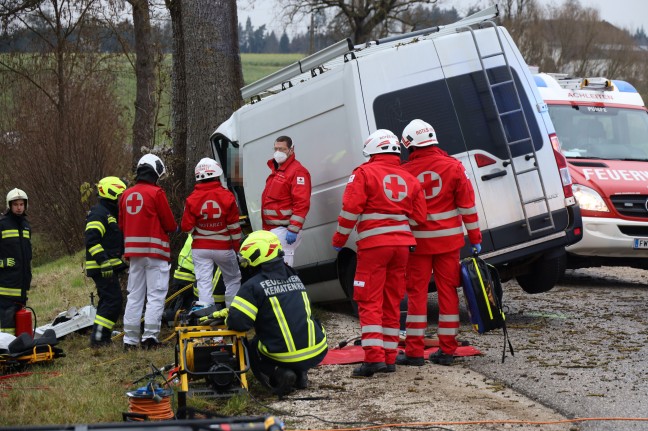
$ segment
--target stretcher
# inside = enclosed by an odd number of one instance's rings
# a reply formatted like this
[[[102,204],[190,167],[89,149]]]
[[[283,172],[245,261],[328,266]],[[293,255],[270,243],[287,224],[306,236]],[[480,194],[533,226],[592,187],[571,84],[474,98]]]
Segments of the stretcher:
[[[21,334],[8,344],[7,348],[0,349],[0,374],[4,374],[22,369],[27,365],[52,361],[57,358],[65,356],[63,350],[55,346],[58,342],[55,332],[50,329],[44,333],[41,337],[35,340],[28,334],[25,333]]]

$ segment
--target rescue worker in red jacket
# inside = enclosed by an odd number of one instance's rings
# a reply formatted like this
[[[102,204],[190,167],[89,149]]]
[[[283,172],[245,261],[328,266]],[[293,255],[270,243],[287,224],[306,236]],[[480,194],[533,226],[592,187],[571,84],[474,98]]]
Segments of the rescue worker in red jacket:
[[[429,360],[435,364],[450,365],[454,359],[453,355],[458,346],[456,338],[460,324],[458,289],[460,282],[460,250],[465,244],[463,226],[467,229],[470,242],[476,252],[481,251],[481,233],[479,227],[473,187],[462,163],[439,148],[435,131],[431,125],[419,119],[415,119],[406,126],[402,135],[402,144],[411,151],[408,161],[402,166],[420,181],[427,204],[427,220],[411,228],[417,243],[415,252],[410,255],[407,272],[408,311],[406,321],[406,351],[398,355],[397,364],[419,366],[424,364],[424,334],[427,327],[427,305],[428,285],[433,271],[437,290],[439,311],[438,326],[439,349],[430,355]]]
[[[97,183],[98,203],[91,208],[86,217],[85,236],[86,258],[86,273],[95,283],[99,298],[98,305],[90,337],[90,347],[97,347],[110,345],[113,328],[122,311],[122,292],[117,274],[128,267],[122,259],[124,251],[124,242],[123,235],[118,225],[118,200],[120,196],[126,189],[126,185],[118,177],[105,177]]]
[[[284,260],[288,265],[293,266],[295,252],[301,241],[301,233],[310,207],[311,185],[310,174],[306,168],[295,159],[294,149],[292,139],[287,136],[279,136],[274,143],[274,156],[267,163],[272,172],[266,180],[266,185],[262,194],[262,222],[264,230],[268,230],[276,234],[280,240],[284,251]]]
[[[255,336],[249,343],[250,366],[254,374],[261,383],[269,387],[280,397],[289,393],[296,389],[305,389],[308,385],[308,370],[318,365],[325,358],[328,348],[326,334],[319,321],[312,316],[310,301],[304,285],[293,269],[285,264],[282,258],[282,249],[279,240],[273,233],[261,230],[250,234],[242,244],[240,253],[242,265],[259,270],[244,283],[231,305],[226,322],[229,329],[237,331],[255,330]],[[226,308],[221,313],[228,313]]]
[[[357,233],[357,266],[354,281],[354,299],[357,303],[362,335],[361,341],[365,354],[364,363],[353,370],[352,377],[370,377],[376,372],[394,372],[399,338],[400,302],[405,292],[405,272],[411,247],[417,244],[410,229],[410,224],[424,222],[426,213],[425,202],[419,181],[400,167],[400,144],[398,138],[388,130],[380,129],[370,135],[364,143],[364,155],[371,159],[354,170],[347,183],[343,198],[342,210],[338,218],[337,232],[333,236],[332,245],[339,252],[355,226]]]
[[[156,182],[167,172],[161,159],[153,154],[146,154],[138,162],[136,173],[136,184],[125,191],[120,200],[119,225],[124,235],[125,247],[124,257],[130,261],[127,302],[124,314],[124,349],[129,350],[137,347],[140,340],[140,322],[145,301],[144,330],[141,336],[141,346],[146,349],[156,348],[160,345],[158,338],[160,330],[165,297],[168,290],[170,267],[170,246],[168,233],[176,231],[178,227],[164,191]]]
[[[241,276],[238,264],[237,254],[241,239],[241,229],[239,221],[239,210],[233,193],[224,187],[219,180],[223,170],[217,162],[210,158],[202,158],[195,168],[196,186],[186,200],[181,225],[182,231],[192,234],[192,254],[199,295],[196,305],[204,307],[214,305],[212,280],[216,264],[220,268],[225,285],[225,304],[229,305],[240,288]]]
[[[31,266],[32,257],[31,228],[26,216],[28,204],[28,197],[22,189],[13,188],[6,196],[7,211],[0,216],[0,332],[15,335],[16,326],[15,321],[15,313],[27,304],[27,293],[30,287],[32,277]]]

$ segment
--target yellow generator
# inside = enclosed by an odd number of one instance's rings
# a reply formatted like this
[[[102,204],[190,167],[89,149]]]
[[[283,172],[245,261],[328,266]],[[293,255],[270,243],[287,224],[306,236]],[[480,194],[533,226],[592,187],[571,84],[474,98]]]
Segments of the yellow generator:
[[[244,342],[246,336],[244,332],[230,331],[224,326],[222,321],[203,326],[196,325],[200,317],[213,313],[217,309],[210,307],[181,316],[179,325],[175,327],[176,337],[176,363],[178,367],[178,377],[180,381],[180,388],[178,392],[178,411],[183,412],[186,407],[186,397],[196,395],[209,398],[220,397],[228,397],[249,389],[245,373],[249,370],[249,359],[247,349]]]

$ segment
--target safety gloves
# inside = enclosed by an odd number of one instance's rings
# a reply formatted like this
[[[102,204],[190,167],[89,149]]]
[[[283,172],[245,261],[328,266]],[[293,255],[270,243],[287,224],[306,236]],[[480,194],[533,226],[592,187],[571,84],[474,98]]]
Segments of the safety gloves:
[[[199,318],[199,323],[204,323],[210,320],[219,319],[223,319],[223,320],[227,318],[229,310],[228,308],[224,308],[209,315]]]
[[[13,267],[15,266],[15,259],[11,257],[8,257],[10,258],[0,259],[0,268],[4,268]]]
[[[109,260],[105,260],[105,261],[101,263],[100,268],[101,272],[101,276],[104,278],[109,278],[113,276],[113,269],[111,264]]]
[[[286,236],[286,241],[288,245],[292,244],[296,241],[297,237],[297,233],[295,233],[291,231],[287,231]]]
[[[479,254],[481,251],[481,244],[479,243],[475,244],[471,244],[472,248],[473,255],[474,254]]]

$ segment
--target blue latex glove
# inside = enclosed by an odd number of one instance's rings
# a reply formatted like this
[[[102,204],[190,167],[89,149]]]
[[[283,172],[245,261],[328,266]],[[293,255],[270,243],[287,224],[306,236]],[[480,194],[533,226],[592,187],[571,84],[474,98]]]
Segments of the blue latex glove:
[[[472,250],[474,254],[479,254],[481,251],[481,244],[479,243],[477,244],[472,244]]]
[[[297,233],[291,232],[293,231],[288,231],[286,235],[286,241],[288,245],[292,244],[296,241],[297,237]]]
[[[334,246],[333,247],[336,252],[340,252],[342,249],[342,247],[338,247]]]

